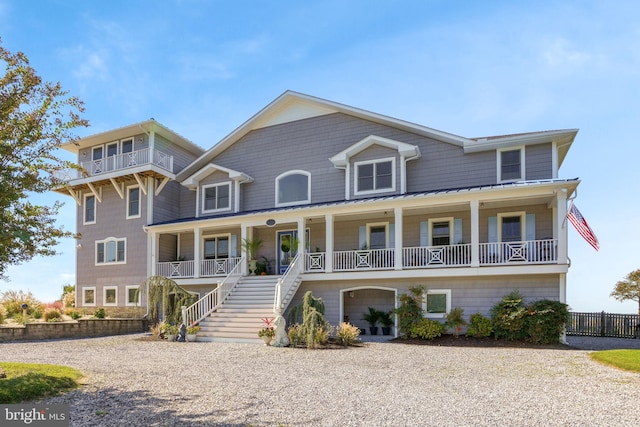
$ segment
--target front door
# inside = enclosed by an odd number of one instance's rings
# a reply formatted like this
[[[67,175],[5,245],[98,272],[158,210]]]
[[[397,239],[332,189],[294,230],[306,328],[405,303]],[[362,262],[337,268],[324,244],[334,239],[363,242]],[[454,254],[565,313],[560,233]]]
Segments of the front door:
[[[283,274],[287,269],[295,257],[298,251],[298,235],[297,230],[289,230],[285,231],[277,231],[277,246],[276,250],[277,254],[277,270],[278,274]],[[309,230],[306,230],[306,242],[308,248],[309,246]]]

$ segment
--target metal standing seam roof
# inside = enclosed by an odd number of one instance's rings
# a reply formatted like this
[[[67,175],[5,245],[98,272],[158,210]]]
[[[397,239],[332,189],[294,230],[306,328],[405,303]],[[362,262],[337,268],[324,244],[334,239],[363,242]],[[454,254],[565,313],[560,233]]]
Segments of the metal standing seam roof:
[[[282,212],[317,207],[345,206],[358,203],[386,200],[394,200],[415,198],[428,195],[449,194],[493,189],[523,187],[544,184],[570,183],[578,181],[578,177],[570,179],[553,179],[526,181],[519,181],[508,183],[495,184],[442,189],[391,195],[380,196],[350,200],[343,200],[282,207],[276,207],[247,211],[227,213],[223,214],[203,217],[194,217],[184,218],[150,224],[147,227],[175,224],[239,216],[245,216],[258,214]]]

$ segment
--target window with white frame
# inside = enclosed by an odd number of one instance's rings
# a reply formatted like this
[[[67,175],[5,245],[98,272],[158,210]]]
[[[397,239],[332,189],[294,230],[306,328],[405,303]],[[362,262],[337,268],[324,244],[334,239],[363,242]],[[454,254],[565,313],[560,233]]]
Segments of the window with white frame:
[[[103,305],[108,306],[116,306],[117,304],[117,286],[105,286],[103,289]]]
[[[127,285],[125,289],[126,293],[126,299],[125,306],[140,306],[140,297],[139,286],[135,285]]]
[[[84,194],[83,223],[84,225],[95,224],[96,222],[96,200],[95,195],[91,194]]]
[[[282,206],[305,203],[310,203],[311,182],[310,173],[303,171],[289,171],[276,177],[276,206]]]
[[[367,224],[368,232],[368,249],[383,249],[387,248],[388,241],[387,230],[387,224]]]
[[[224,183],[222,184],[216,184],[206,185],[202,187],[202,200],[203,212],[211,212],[230,209],[230,191],[231,187],[230,183]]]
[[[100,241],[96,241],[96,265],[113,264],[121,264],[126,263],[126,238],[117,239],[115,238],[110,238]]]
[[[355,162],[355,181],[356,185],[355,194],[364,194],[385,191],[395,190],[395,158],[388,158],[371,161]]]
[[[498,178],[498,182],[516,181],[525,179],[524,168],[524,148],[519,148],[515,149],[511,148],[509,149],[497,150]]]
[[[444,218],[430,221],[431,228],[430,233],[432,246],[447,246],[451,244],[452,237],[453,231],[453,218]]]
[[[526,224],[525,218],[526,214],[525,212],[512,212],[510,213],[506,213],[498,214],[498,240],[501,242],[518,242],[523,241],[526,234],[525,228]]]
[[[210,259],[229,258],[229,247],[230,235],[222,235],[220,236],[213,236],[204,238],[204,259]]]
[[[95,306],[96,304],[96,287],[83,287],[82,290],[82,302],[83,306]]]
[[[426,318],[445,318],[451,309],[451,289],[434,289],[432,290],[428,290],[424,293],[422,307]]]
[[[140,191],[139,186],[131,186],[127,188],[127,199],[126,203],[127,207],[127,212],[126,219],[136,218],[140,218],[141,214],[140,207]]]

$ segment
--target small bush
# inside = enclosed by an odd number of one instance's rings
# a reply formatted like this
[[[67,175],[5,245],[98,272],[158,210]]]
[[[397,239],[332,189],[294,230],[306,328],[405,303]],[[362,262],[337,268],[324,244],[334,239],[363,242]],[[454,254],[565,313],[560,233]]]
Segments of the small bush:
[[[42,311],[42,303],[34,297],[30,291],[26,294],[22,291],[17,291],[9,290],[4,292],[3,292],[0,298],[0,304],[5,308],[7,317],[15,317],[17,315],[22,315],[22,304],[28,304],[27,314],[32,315],[35,309]]]
[[[103,319],[106,317],[106,313],[104,308],[100,307],[101,308],[96,309],[94,313],[94,317],[96,318]]]
[[[441,336],[444,330],[444,326],[438,321],[424,318],[412,326],[410,334],[411,338],[418,338],[430,340],[435,338]]]
[[[31,314],[34,319],[40,319],[43,317],[43,313],[41,309],[39,308],[37,308],[33,310]],[[46,309],[45,310],[46,312]]]
[[[304,343],[301,324],[296,323],[288,328],[287,334],[292,347],[296,347]]]
[[[66,314],[69,316],[74,320],[76,320],[82,317],[80,313],[76,310],[71,310]]]
[[[540,300],[531,304],[527,307],[526,332],[528,336],[528,340],[537,344],[551,344],[558,343],[562,332],[566,324],[569,320],[570,313],[566,304],[557,301],[545,300]]]
[[[3,324],[6,318],[6,311],[4,307],[0,305],[0,324]]]
[[[60,310],[56,308],[46,308],[44,314],[44,320],[47,322],[54,322],[61,321],[62,319],[62,314]]]
[[[411,287],[409,294],[401,294],[399,298],[400,306],[391,311],[398,316],[399,333],[410,336],[413,326],[419,322],[420,322],[423,317],[422,302],[422,295],[426,289],[422,286]]]
[[[484,337],[488,337],[492,334],[493,330],[493,326],[491,320],[485,317],[479,313],[475,313],[470,316],[470,320],[468,329],[466,335],[478,338]]]
[[[464,310],[459,307],[455,307],[449,312],[446,317],[445,327],[446,327],[452,330],[455,337],[458,337],[462,329],[467,323],[463,317]]]
[[[150,326],[150,331],[153,336],[159,339],[163,338],[167,327],[168,325],[164,322],[166,321],[161,321],[161,322],[154,324]]]
[[[495,338],[504,338],[508,340],[520,340],[526,337],[525,325],[527,310],[523,301],[523,298],[518,291],[514,291],[502,298],[501,302],[497,303],[491,310],[492,320],[494,326]]]
[[[341,345],[346,346],[352,345],[359,340],[360,329],[353,325],[345,322],[341,322],[338,326],[336,330],[336,342]]]

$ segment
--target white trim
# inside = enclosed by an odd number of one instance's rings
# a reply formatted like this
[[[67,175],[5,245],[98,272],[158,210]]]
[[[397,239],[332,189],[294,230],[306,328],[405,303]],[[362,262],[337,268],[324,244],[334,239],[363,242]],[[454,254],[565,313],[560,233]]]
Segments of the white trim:
[[[126,285],[125,288],[125,306],[141,306],[141,293],[137,293],[138,301],[136,302],[131,302],[129,299],[129,291],[133,289],[137,291],[139,287],[138,285]]]
[[[126,187],[126,219],[133,219],[141,217],[141,213],[142,199],[141,194],[142,192],[139,185],[131,185]],[[130,194],[132,189],[138,189],[138,213],[135,215],[130,215]]]
[[[91,286],[89,287],[82,287],[82,305],[85,306],[96,306],[96,302],[97,296],[96,288],[95,286]],[[93,303],[88,303],[86,300],[86,296],[85,291],[87,291],[88,290],[93,290]]]
[[[311,202],[311,173],[303,170],[293,170],[282,173],[275,178],[275,206],[278,207],[308,204]],[[307,196],[305,200],[299,200],[288,202],[279,202],[279,192],[280,180],[287,177],[293,175],[301,175],[306,176],[307,180]]]
[[[205,261],[207,255],[205,251],[205,247],[204,244],[206,240],[211,239],[216,239],[216,243],[215,247],[216,251],[215,255],[217,258],[218,254],[217,251],[218,247],[217,242],[219,238],[227,238],[228,248],[227,258],[231,257],[231,233],[223,233],[219,234],[205,234],[200,236],[200,247],[201,259]]]
[[[498,242],[503,242],[502,229],[502,222],[504,217],[520,217],[521,229],[521,241],[526,240],[526,211],[518,211],[514,212],[505,212],[497,214],[497,234]]]
[[[371,228],[383,226],[385,229],[385,249],[389,249],[389,222],[378,222],[374,223],[366,223],[366,241],[367,249],[372,249],[371,246],[370,236],[371,234]]]
[[[420,151],[418,146],[374,135],[370,135],[363,139],[337,154],[329,159],[336,167],[341,168],[345,167],[348,164],[351,157],[363,151],[373,145],[379,145],[388,148],[397,150],[401,157],[420,158]]]
[[[103,306],[117,306],[118,304],[118,286],[104,286],[103,289]],[[115,290],[115,302],[113,303],[108,303],[107,300],[107,291],[110,290]]]
[[[424,317],[432,319],[441,319],[446,318],[447,314],[451,311],[451,289],[427,289],[424,294],[422,305],[423,313],[424,311]],[[444,294],[446,295],[446,313],[427,313],[427,301],[429,294],[435,294],[439,295]]]
[[[231,180],[226,182],[211,184],[201,185],[202,209],[202,213],[210,213],[226,211],[230,211],[232,203],[231,202],[232,195]],[[210,209],[209,210],[205,209],[206,203],[206,189],[213,187],[221,187],[226,185],[228,189],[229,198],[227,207]],[[218,203],[218,193],[216,190],[216,206]]]
[[[396,190],[396,157],[387,157],[373,160],[354,162],[354,179],[353,183],[354,187],[354,195],[365,195],[392,192]],[[369,164],[374,164],[374,188],[371,190],[360,191],[358,185],[358,178],[359,166],[366,165]],[[380,189],[376,188],[376,164],[381,163],[385,163],[387,162],[391,162],[391,177],[392,179],[390,188],[386,188]]]
[[[103,240],[95,240],[95,254],[94,260],[96,266],[115,265],[122,264],[127,264],[127,238],[121,238],[109,237]],[[104,261],[102,262],[98,262],[98,245],[102,243],[104,246],[104,255],[106,260],[106,246],[110,242],[115,242],[116,246],[116,261],[112,262],[108,262]],[[118,242],[124,241],[124,261],[117,261]]]
[[[433,227],[434,223],[447,222],[449,223],[449,245],[454,245],[454,217],[443,217],[441,218],[429,218],[428,221],[429,238],[428,240],[429,246],[435,246],[433,242],[434,235],[433,231]]]
[[[526,180],[525,153],[525,146],[517,146],[515,147],[502,148],[496,150],[497,162],[497,182],[500,183],[519,181],[523,181]],[[502,169],[501,154],[504,152],[515,151],[520,150],[520,175],[518,178],[506,179],[502,179]]]
[[[83,198],[82,211],[83,225],[89,225],[96,224],[97,218],[97,197],[92,193],[84,193]],[[93,197],[93,221],[86,221],[87,198],[89,197]]]
[[[398,289],[396,288],[377,286],[356,286],[339,290],[340,294],[339,303],[339,318],[344,320],[344,305],[345,293],[352,291],[363,290],[380,290],[394,292],[394,308],[399,308]],[[398,319],[396,315],[394,315],[393,336],[397,338],[398,336],[398,326],[397,321]]]

